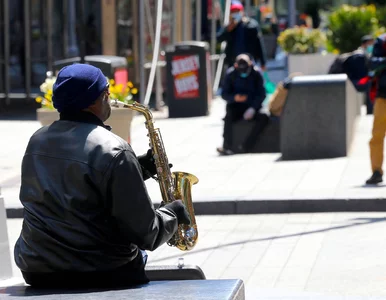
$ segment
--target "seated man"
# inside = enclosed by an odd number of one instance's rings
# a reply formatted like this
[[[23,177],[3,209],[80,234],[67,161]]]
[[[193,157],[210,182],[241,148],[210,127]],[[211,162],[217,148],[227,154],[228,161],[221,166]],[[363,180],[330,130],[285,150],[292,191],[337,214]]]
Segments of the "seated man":
[[[253,66],[251,59],[248,54],[241,54],[236,57],[235,65],[228,69],[224,79],[222,98],[227,101],[226,110],[226,115],[224,121],[224,138],[223,147],[217,148],[218,152],[223,155],[228,155],[233,154],[234,145],[232,143],[232,124],[242,119],[255,122],[254,126],[243,145],[236,145],[239,152],[250,152],[254,145],[258,136],[268,122],[268,116],[264,114],[258,113],[266,96],[266,92],[264,86],[264,80],[257,66]]]
[[[108,82],[101,69],[85,64],[74,64],[61,69],[53,88],[53,104],[60,114],[60,120],[38,130],[30,139],[22,163],[20,199],[25,211],[21,234],[15,246],[15,260],[26,282],[34,287],[61,288],[115,287],[146,283],[149,281],[145,273],[146,255],[145,250],[154,250],[169,240],[177,230],[178,224],[189,224],[189,216],[181,201],[174,201],[156,210],[146,190],[144,180],[157,173],[150,148],[146,155],[137,158],[130,145],[112,132],[104,123],[109,117],[111,113]]]

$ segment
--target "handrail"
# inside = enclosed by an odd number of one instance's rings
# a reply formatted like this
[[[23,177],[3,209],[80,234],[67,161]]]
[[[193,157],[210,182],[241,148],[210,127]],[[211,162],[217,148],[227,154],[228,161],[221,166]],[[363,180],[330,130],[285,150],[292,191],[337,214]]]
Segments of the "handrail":
[[[215,74],[213,86],[213,93],[216,93],[220,83],[222,71],[223,69],[225,57],[225,53],[224,52],[226,47],[226,43],[225,41],[221,43],[221,52],[219,60],[217,65],[217,69]],[[226,2],[224,18],[224,26],[228,25],[230,14],[230,12],[231,0],[227,0]]]

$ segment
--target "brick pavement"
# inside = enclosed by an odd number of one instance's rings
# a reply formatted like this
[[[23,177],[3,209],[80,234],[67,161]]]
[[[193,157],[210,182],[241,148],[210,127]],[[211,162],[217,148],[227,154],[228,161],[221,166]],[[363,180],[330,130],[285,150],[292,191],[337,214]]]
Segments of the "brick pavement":
[[[195,248],[187,253],[165,245],[153,252],[149,252],[149,265],[177,264],[179,258],[183,256],[185,264],[192,264],[200,266],[208,279],[243,279],[246,285],[247,299],[386,299],[386,257],[384,253],[386,238],[384,232],[386,213],[370,213],[323,213],[227,216],[198,216],[199,239]],[[21,229],[21,219],[8,219],[8,228],[11,251]],[[20,277],[20,273],[14,264],[14,275]]]

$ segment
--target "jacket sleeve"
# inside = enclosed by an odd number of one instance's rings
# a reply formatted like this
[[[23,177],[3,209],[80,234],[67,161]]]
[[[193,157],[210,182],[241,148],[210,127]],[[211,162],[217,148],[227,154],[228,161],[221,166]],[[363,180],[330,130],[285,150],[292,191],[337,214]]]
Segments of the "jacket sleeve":
[[[217,42],[222,43],[220,42],[226,41],[228,40],[230,36],[230,32],[228,31],[226,27],[223,27],[218,31],[217,36]]]
[[[260,109],[266,97],[266,91],[265,89],[263,76],[261,75],[260,71],[256,70],[253,70],[254,74],[254,85],[255,89],[253,95],[253,106],[256,110]]]
[[[256,51],[257,51],[256,55],[259,59],[262,67],[264,67],[266,64],[267,59],[266,58],[266,54],[265,47],[263,39],[260,28],[258,26],[256,29],[256,35],[257,33],[256,40]]]
[[[226,75],[224,76],[224,80],[222,93],[221,95],[224,100],[228,103],[233,103],[235,95],[233,83],[232,81],[233,71],[227,71]]]
[[[143,180],[140,166],[133,151],[129,150],[125,150],[115,157],[112,167],[108,190],[111,191],[108,193],[111,198],[111,215],[125,239],[124,239],[137,245],[139,248],[152,251],[170,239],[177,229],[178,225],[176,214],[165,208],[155,210],[150,198]]]

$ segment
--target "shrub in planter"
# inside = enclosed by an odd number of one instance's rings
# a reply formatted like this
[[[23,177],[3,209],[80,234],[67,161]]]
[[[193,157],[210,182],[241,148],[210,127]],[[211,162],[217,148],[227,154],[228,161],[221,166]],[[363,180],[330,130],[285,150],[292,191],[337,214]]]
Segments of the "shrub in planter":
[[[386,27],[386,6],[377,6],[376,11],[376,15],[378,22],[379,27]]]
[[[376,7],[372,5],[352,6],[344,4],[329,15],[328,22],[329,23],[327,37],[329,48],[337,49],[341,53],[345,53],[353,51],[359,47],[361,43],[361,38],[365,35],[374,33],[378,27],[378,22],[376,12]]]
[[[326,37],[324,33],[318,29],[310,29],[303,27],[296,27],[287,29],[280,34],[278,38],[278,42],[282,49],[286,52],[290,54],[300,54],[317,53],[321,47],[324,47],[326,42]]]

